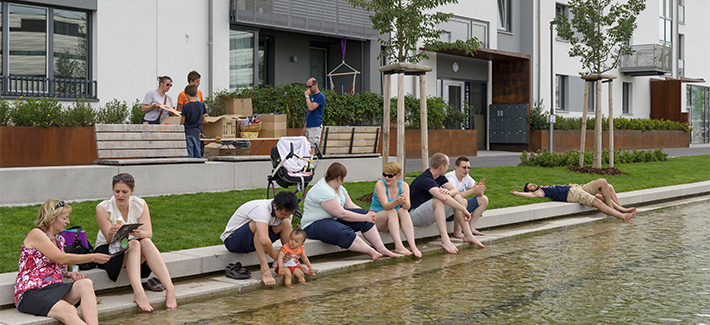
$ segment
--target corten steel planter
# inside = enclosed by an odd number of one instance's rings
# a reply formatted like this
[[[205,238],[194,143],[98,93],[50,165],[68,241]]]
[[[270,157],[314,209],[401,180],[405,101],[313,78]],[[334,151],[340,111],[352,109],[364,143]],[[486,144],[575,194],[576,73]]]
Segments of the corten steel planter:
[[[682,131],[659,130],[655,131],[627,130],[614,130],[614,142],[615,150],[619,150],[669,148],[685,148],[689,147],[690,141],[690,133]],[[554,152],[565,152],[571,150],[580,150],[580,130],[554,130]],[[529,151],[534,151],[544,149],[549,149],[549,130],[530,130],[531,140],[529,147]],[[593,150],[594,130],[587,130],[586,137],[585,148],[589,150]],[[602,136],[602,145],[604,150],[608,150],[608,131],[603,131]]]
[[[0,126],[0,167],[58,166],[63,165],[92,165],[97,157],[94,131],[94,127],[47,127],[13,126]]]
[[[446,153],[449,157],[454,159],[460,156],[466,156],[468,157],[477,156],[477,130],[443,129],[437,129],[433,130],[428,130],[428,149],[430,156],[437,152]],[[407,159],[414,159],[421,158],[421,131],[418,129],[405,129],[405,153]],[[397,153],[396,133],[396,129],[390,130],[390,157],[396,157]],[[382,149],[380,144],[379,153]]]

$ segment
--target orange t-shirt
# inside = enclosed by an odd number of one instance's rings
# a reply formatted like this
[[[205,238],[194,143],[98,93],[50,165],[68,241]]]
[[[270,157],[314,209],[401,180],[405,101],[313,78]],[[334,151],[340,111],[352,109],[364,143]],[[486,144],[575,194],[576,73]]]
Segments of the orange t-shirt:
[[[179,94],[178,99],[178,104],[183,105],[189,102],[186,96],[184,91],[183,91]],[[202,93],[198,88],[197,92],[197,96],[196,97],[200,100],[198,101],[203,102],[203,97]]]

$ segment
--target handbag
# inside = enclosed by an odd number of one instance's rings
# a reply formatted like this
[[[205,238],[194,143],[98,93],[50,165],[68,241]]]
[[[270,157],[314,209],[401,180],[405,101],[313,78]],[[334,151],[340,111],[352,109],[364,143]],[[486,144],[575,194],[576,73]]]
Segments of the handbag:
[[[61,232],[61,236],[65,238],[65,244],[64,249],[65,253],[76,254],[88,254],[93,252],[93,247],[88,241],[86,233],[80,226],[73,226],[68,228]],[[96,263],[92,262],[78,264],[80,270],[88,270],[92,269],[96,267]]]

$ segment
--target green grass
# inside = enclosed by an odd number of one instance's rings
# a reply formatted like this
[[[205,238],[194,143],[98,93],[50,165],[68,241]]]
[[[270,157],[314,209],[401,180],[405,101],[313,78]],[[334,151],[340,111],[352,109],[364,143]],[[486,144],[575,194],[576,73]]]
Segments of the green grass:
[[[242,204],[250,200],[265,198],[265,189],[261,189],[149,197],[145,198],[150,207],[152,223],[155,233],[154,240],[162,252],[221,244],[219,237],[231,215]],[[486,194],[490,200],[489,209],[521,205],[547,201],[547,199],[527,199],[514,196],[509,193],[510,189],[522,190],[524,183],[550,184],[585,183],[599,177],[599,175],[576,173],[563,167],[553,168],[508,166],[500,167],[472,168],[470,174],[477,180],[485,177],[487,189]],[[710,155],[672,158],[667,161],[635,164],[622,164],[615,166],[627,174],[604,177],[620,192],[710,180]],[[0,207],[0,272],[16,271],[21,244],[26,233],[32,228],[39,205],[22,207]],[[81,225],[88,233],[90,242],[94,243],[98,228],[95,219],[95,207],[100,201],[71,202],[73,211],[70,217],[72,225]],[[355,203],[367,209],[370,204],[355,199],[373,191],[375,181],[347,183],[346,187]],[[408,173],[407,181],[411,181],[418,173]],[[111,196],[110,183],[107,183],[106,196]],[[134,194],[141,195],[139,190]]]

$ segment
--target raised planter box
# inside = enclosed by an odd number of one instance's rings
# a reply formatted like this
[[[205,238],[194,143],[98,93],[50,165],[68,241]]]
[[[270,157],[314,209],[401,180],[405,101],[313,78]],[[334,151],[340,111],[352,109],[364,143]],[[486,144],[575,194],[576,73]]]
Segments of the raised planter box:
[[[635,149],[678,148],[682,148],[689,147],[690,141],[690,134],[683,131],[669,131],[665,130],[653,131],[627,130],[614,130],[614,144],[615,150],[622,149],[626,150]],[[565,152],[571,150],[579,150],[581,132],[578,130],[554,130],[554,152]],[[549,149],[549,130],[530,130],[530,138],[529,151],[535,151],[541,149]],[[586,149],[593,150],[594,130],[587,130],[585,145]],[[602,138],[603,149],[608,149],[608,131],[602,131]]]
[[[95,139],[93,127],[40,127],[18,126],[0,126],[0,167],[60,166],[65,165],[90,165],[97,159]]]
[[[441,152],[446,154],[450,157],[466,156],[468,157],[477,156],[477,130],[440,129],[428,130],[429,156],[437,152]],[[407,159],[412,159],[421,158],[421,134],[419,129],[405,129],[405,155]],[[391,157],[396,157],[397,153],[396,133],[396,129],[390,129],[390,148],[389,153]],[[378,152],[382,151],[381,143]]]

